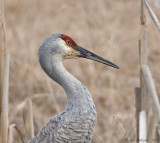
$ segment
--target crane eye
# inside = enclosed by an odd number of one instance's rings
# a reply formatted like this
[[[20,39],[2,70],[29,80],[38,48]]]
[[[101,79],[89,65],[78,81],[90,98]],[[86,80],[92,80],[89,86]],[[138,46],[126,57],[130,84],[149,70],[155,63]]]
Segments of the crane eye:
[[[73,44],[72,41],[67,40],[66,43],[69,47],[70,46]]]

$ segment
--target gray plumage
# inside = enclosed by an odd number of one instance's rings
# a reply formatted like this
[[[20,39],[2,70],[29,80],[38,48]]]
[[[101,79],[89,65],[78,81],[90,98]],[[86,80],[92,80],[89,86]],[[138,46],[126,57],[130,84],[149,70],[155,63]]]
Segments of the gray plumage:
[[[95,60],[102,57],[94,57],[98,56],[80,47],[69,37],[60,33],[57,33],[52,35],[45,40],[40,47],[39,52],[39,61],[42,68],[50,78],[51,78],[56,82],[63,87],[67,95],[67,102],[66,109],[58,115],[52,117],[42,128],[36,136],[28,141],[28,143],[86,143],[90,142],[93,134],[94,128],[96,121],[96,111],[94,103],[90,94],[84,85],[76,78],[67,71],[62,64],[63,60],[73,58],[81,57],[90,59]],[[100,59],[102,63],[118,68],[114,64],[107,60],[104,62],[105,59]],[[72,43],[67,43],[69,38]]]

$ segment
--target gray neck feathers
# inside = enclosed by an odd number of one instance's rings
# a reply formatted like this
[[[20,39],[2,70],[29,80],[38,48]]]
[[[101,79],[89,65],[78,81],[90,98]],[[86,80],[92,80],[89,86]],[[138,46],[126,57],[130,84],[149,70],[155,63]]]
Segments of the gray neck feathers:
[[[73,106],[75,107],[76,105],[79,109],[79,106],[81,106],[81,108],[91,107],[91,109],[94,105],[92,98],[90,94],[83,84],[66,70],[63,65],[62,62],[61,58],[57,57],[59,56],[53,55],[55,56],[47,56],[39,57],[39,59],[41,66],[43,69],[47,74],[50,77],[56,82],[60,84],[64,89],[67,95],[67,108],[69,108]]]

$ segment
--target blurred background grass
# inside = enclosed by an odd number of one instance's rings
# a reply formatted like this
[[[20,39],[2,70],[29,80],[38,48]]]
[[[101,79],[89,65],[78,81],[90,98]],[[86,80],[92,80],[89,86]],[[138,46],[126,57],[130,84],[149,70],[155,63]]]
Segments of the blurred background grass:
[[[120,71],[89,60],[80,59],[76,60],[66,60],[64,63],[66,69],[79,79],[83,83],[84,83],[91,93],[97,109],[98,114],[98,118],[95,131],[95,136],[98,143],[117,142],[122,143],[127,142],[125,136],[135,137],[135,109],[134,88],[139,86],[139,54],[138,43],[140,27],[140,0],[120,0],[116,1],[108,0],[80,0],[34,0],[5,0],[5,6],[6,28],[7,46],[10,50],[11,54],[10,69],[10,96],[9,100],[10,104],[10,111],[9,115],[11,123],[15,122],[24,133],[24,129],[21,112],[18,112],[21,107],[21,103],[27,98],[33,98],[33,106],[35,133],[37,133],[40,129],[52,116],[65,109],[66,99],[66,95],[62,88],[50,79],[42,70],[38,62],[38,49],[40,45],[46,37],[56,32],[60,32],[70,36],[81,46],[98,54],[120,66]],[[159,40],[160,36],[153,22],[147,12],[147,18],[149,45],[149,63],[157,89],[158,94],[160,94],[160,65],[160,53]],[[151,5],[160,20],[160,0],[149,0]],[[15,133],[15,141],[18,143],[20,142]],[[115,116],[118,120],[114,120]]]

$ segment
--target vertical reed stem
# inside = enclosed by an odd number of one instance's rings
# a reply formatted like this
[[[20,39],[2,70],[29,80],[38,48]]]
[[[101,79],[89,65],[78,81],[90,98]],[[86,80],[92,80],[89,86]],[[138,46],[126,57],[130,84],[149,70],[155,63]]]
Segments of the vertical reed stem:
[[[136,128],[137,136],[136,134],[138,140],[139,136],[139,113],[141,109],[141,100],[140,95],[141,89],[137,87],[136,89],[135,87],[135,96],[136,110]]]
[[[4,0],[0,0],[0,143],[4,143],[2,141],[2,106],[3,90],[3,79],[4,67],[3,69],[4,63],[4,55],[6,47],[5,31],[5,23],[4,8]]]
[[[6,50],[5,52],[5,56],[4,71],[4,76],[3,80],[4,78],[3,85],[3,91],[2,106],[2,132],[3,134],[2,139],[2,143],[8,143],[8,95],[9,79],[9,65],[10,55],[8,50]]]
[[[13,143],[13,131],[16,125],[15,124],[11,124],[9,127],[9,132],[8,139],[8,143]]]
[[[139,45],[140,61],[140,101],[142,101],[140,107],[141,105],[140,110],[145,110],[146,100],[146,96],[145,96],[147,92],[143,75],[142,68],[143,65],[147,65],[147,50],[148,46],[147,35],[147,31],[146,20],[145,16],[144,5],[142,1],[142,0],[141,1],[141,13],[140,18],[141,24],[141,28],[139,40]],[[137,132],[137,139],[141,139],[139,138],[139,134],[140,132],[138,127]],[[140,127],[139,120],[138,122],[139,118],[138,116],[137,125],[138,123]],[[138,115],[139,117],[139,114]]]
[[[31,99],[27,99],[26,102],[26,109],[23,114],[23,116],[25,127],[26,137],[26,141],[34,137],[34,132],[33,119],[32,104],[32,100]]]

